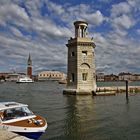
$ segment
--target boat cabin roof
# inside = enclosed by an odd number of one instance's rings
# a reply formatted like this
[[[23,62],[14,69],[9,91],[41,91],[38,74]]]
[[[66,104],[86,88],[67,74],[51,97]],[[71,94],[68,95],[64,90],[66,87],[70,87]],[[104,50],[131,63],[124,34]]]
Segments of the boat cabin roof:
[[[0,102],[0,111],[10,109],[19,107],[23,107],[28,106],[27,104],[23,104],[15,102]]]

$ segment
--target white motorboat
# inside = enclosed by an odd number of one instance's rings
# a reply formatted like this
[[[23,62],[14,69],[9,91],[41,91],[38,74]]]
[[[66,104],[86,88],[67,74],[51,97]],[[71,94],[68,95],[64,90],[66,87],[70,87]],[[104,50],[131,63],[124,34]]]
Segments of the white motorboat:
[[[0,128],[9,131],[20,134],[21,135],[28,137],[27,138],[33,139],[37,139],[42,135],[40,134],[44,133],[47,127],[47,123],[45,119],[43,117],[36,115],[31,111],[28,109],[28,105],[15,102],[0,102]]]
[[[18,78],[18,79],[16,83],[33,83],[34,82],[31,78],[27,77],[22,77]]]

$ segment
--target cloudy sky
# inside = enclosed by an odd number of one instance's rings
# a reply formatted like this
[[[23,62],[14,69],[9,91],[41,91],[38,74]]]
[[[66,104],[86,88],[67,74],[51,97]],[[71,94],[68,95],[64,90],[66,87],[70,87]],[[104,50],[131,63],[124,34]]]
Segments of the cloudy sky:
[[[12,72],[10,71],[25,72],[26,68],[27,59],[30,52],[32,58],[33,64],[33,69],[34,73],[44,70],[58,70],[66,72],[67,68],[67,48],[65,45],[70,37],[74,37],[74,29],[73,22],[76,20],[83,20],[88,22],[89,24],[88,28],[89,36],[94,38],[96,46],[95,52],[96,54],[96,69],[98,72],[113,73],[119,73],[125,71],[125,72],[140,73],[140,4],[140,0],[0,0],[0,72]]]

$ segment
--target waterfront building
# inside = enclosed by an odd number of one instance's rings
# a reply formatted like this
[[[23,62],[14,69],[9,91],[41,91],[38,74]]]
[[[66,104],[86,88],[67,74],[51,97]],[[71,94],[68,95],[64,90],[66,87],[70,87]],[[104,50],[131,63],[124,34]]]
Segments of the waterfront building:
[[[32,62],[30,54],[29,55],[27,63],[27,76],[31,78],[32,80]]]
[[[26,74],[24,73],[9,73],[6,79],[4,80],[11,82],[15,82],[21,77],[25,77]]]
[[[10,73],[9,75],[8,73],[8,78],[6,80],[10,82],[16,82],[20,76],[20,74],[16,73]]]
[[[111,75],[105,75],[104,77],[104,81],[118,81],[118,76],[113,74],[109,74]]]
[[[62,73],[64,72],[56,71],[43,71],[39,73],[38,74],[38,79],[39,81],[52,80],[57,80],[57,81],[61,80],[66,79],[66,74]]]
[[[132,81],[140,81],[140,74],[133,74],[132,77]]]
[[[136,74],[121,72],[123,73],[120,73],[117,75],[112,74],[106,75],[103,73],[97,73],[96,77],[97,81],[123,81],[127,80],[132,81],[140,81],[140,74]]]
[[[9,73],[6,73],[2,72],[4,73],[0,73],[0,81],[5,81],[8,77]]]
[[[96,76],[96,80],[99,81],[104,81],[104,77],[105,77],[104,73],[97,73]]]
[[[133,79],[133,74],[129,73],[121,72],[123,73],[119,73],[118,76],[120,81],[131,80]]]
[[[96,92],[96,87],[95,60],[95,56],[94,51],[95,45],[92,38],[88,37],[87,34],[87,29],[88,23],[84,21],[76,21],[75,23],[74,21],[75,31],[75,36],[74,38],[70,38],[68,41],[67,48],[68,46],[68,59],[67,83],[67,88],[62,92],[65,94],[94,94],[92,93]]]

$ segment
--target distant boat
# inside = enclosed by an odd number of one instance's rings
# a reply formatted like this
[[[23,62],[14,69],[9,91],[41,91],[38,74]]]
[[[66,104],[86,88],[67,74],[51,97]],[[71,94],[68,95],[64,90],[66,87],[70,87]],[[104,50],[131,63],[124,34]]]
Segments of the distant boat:
[[[18,83],[33,83],[34,82],[31,78],[27,77],[20,77],[22,78],[17,78],[19,79],[15,82]]]
[[[15,102],[0,102],[0,129],[2,129],[16,133],[20,134],[21,135],[26,136],[28,138],[37,140],[41,135],[43,133],[44,133],[47,127],[47,124],[46,119],[43,118],[43,117],[36,115],[31,111],[28,109],[28,105]]]

